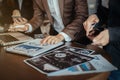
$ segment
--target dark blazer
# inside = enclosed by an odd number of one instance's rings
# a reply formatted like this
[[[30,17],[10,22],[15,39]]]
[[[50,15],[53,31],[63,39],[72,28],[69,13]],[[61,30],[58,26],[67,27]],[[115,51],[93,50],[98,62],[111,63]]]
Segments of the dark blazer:
[[[8,24],[12,22],[12,20],[11,16],[14,9],[16,9],[20,10],[22,16],[29,20],[33,17],[33,11],[34,13],[33,8],[33,4],[32,0],[23,0],[22,6],[21,10],[19,9],[18,0],[3,0],[2,3],[1,7],[2,17],[3,20],[2,23],[8,23]]]
[[[107,24],[108,17],[109,11],[109,9],[103,6],[102,5],[102,0],[97,0],[97,13],[96,13],[100,21],[99,24],[101,27],[103,24]]]
[[[119,21],[120,17],[120,8],[119,10],[120,4],[119,6],[120,2],[119,0],[114,0],[116,1],[112,0],[109,0],[109,9],[107,9],[101,5],[101,2],[99,2],[98,11],[97,9],[97,14],[101,22],[102,21],[104,24],[106,21],[107,27],[109,30],[110,28],[110,33],[112,30],[112,34],[111,32],[110,34],[111,38],[110,36],[110,41],[112,42],[116,42],[120,41],[120,37],[119,33],[116,33],[119,32],[120,32],[119,29],[120,31],[119,27],[120,29],[120,19]],[[100,1],[102,0],[98,0]],[[117,29],[117,32],[116,31]]]
[[[29,20],[33,17],[33,12],[34,14],[33,7],[33,1],[31,0],[23,0],[22,6],[21,10],[20,10],[18,4],[19,6],[18,1],[19,0],[14,0],[16,4],[15,6],[17,6],[14,8],[19,9],[21,13],[22,16]]]
[[[120,5],[120,0],[109,0],[109,9],[107,10],[105,10],[103,6],[99,5],[97,14],[101,20],[99,21],[103,21],[106,20],[107,24],[107,25],[106,29],[107,27],[109,31],[109,44],[104,47],[105,50],[111,55],[113,64],[118,67],[119,67],[120,70],[120,8],[119,10],[120,6],[119,3]],[[100,1],[102,0],[98,0]]]
[[[65,29],[64,27],[63,32],[64,32],[69,35],[72,39],[75,39],[76,34],[82,31],[83,30],[83,26],[82,25],[84,21],[85,21],[88,15],[87,0],[58,0],[59,2],[60,11],[62,18],[64,26],[65,24]],[[45,13],[48,16],[48,20],[49,18],[51,24],[53,24],[53,19],[50,13],[49,6],[48,8],[47,0],[33,0],[34,8],[34,17],[30,20],[30,24],[33,26],[33,30],[34,30],[42,24],[44,19],[45,19]],[[80,36],[83,34],[79,35]]]

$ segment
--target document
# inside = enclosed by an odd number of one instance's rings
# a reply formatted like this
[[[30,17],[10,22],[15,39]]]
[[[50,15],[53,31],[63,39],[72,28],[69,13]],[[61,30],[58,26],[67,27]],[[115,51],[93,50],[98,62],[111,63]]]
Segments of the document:
[[[32,40],[33,40],[33,38],[26,35],[22,33],[16,32],[12,32],[10,33],[1,33],[0,36],[0,46],[5,46],[15,44],[26,42]]]
[[[64,42],[60,42],[56,44],[48,45],[49,44],[41,45],[40,43],[42,39],[36,39],[20,44],[8,47],[7,46],[5,50],[9,52],[18,54],[23,55],[25,55],[31,57],[36,56],[50,50],[55,49],[55,48],[60,46],[64,44]]]
[[[72,66],[63,70],[61,70],[48,74],[48,76],[59,76],[74,75],[83,74],[96,73],[103,72],[107,72],[115,70],[116,70],[118,69],[109,62],[101,55],[92,55],[94,56],[91,56],[95,58],[91,60],[84,63],[79,64],[74,66]]]
[[[51,75],[53,74],[63,70],[71,67],[77,65],[85,63],[90,61],[94,59],[94,57],[86,55],[86,53],[84,56],[83,52],[87,52],[92,53],[92,50],[80,48],[68,46],[63,46],[61,47],[56,49],[52,51],[46,53],[42,55],[37,56],[29,59],[24,60],[24,62],[28,64],[30,66],[34,68],[40,72],[44,74],[52,76]],[[58,75],[62,75],[65,73],[61,73]],[[80,52],[77,52],[78,51]]]
[[[101,55],[87,55],[86,56],[86,52],[88,54],[88,53],[90,54],[94,52],[93,50],[81,48],[69,46],[63,46],[54,50],[38,56],[24,60],[24,62],[41,73],[46,74],[48,76],[60,76],[73,75],[84,74],[93,73],[106,72],[116,70],[118,69],[114,66]]]

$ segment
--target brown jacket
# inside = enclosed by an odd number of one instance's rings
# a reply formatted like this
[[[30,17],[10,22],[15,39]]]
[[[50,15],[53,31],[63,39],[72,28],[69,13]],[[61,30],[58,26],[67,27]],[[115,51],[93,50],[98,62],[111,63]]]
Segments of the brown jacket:
[[[87,0],[59,0],[59,2],[60,12],[62,17],[63,23],[65,27],[63,30],[63,32],[64,32],[68,35],[73,39],[75,38],[75,35],[83,30],[83,26],[82,25],[84,21],[87,17],[88,15]],[[45,17],[45,13],[47,15],[49,20],[50,20],[51,24],[53,24],[53,19],[50,13],[49,6],[48,8],[47,0],[33,0],[34,13],[34,17],[30,20],[30,24],[33,26],[33,30],[34,30],[42,24]]]

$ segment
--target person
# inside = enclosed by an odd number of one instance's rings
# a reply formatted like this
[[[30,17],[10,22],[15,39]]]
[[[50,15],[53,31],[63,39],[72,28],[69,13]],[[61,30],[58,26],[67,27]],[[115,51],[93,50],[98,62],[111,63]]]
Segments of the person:
[[[119,23],[120,15],[120,8],[119,10],[120,5],[118,4],[120,4],[120,0],[109,0],[109,5],[108,7],[110,8],[107,8],[103,6],[102,5],[102,4],[101,0],[99,0],[98,1],[99,3],[97,13],[89,16],[88,18],[83,24],[86,31],[86,35],[94,42],[91,44],[99,46],[103,46],[103,50],[104,48],[110,55],[112,59],[112,64],[116,66],[118,69],[119,70],[112,71],[109,77],[109,80],[120,80],[120,75],[119,77],[120,73],[120,33],[119,35],[120,31],[120,21]],[[102,27],[102,24],[106,25],[106,26],[103,31],[101,31],[98,35],[94,36],[93,35],[94,33],[91,34],[91,31],[94,30],[93,24],[97,24],[95,23],[100,23]],[[105,0],[102,0],[103,2]]]
[[[2,13],[1,18],[2,19],[1,24],[5,25],[3,24],[12,24],[14,22],[12,17],[11,17],[14,10],[19,10],[22,17],[26,19],[26,20],[30,20],[33,16],[33,11],[34,13],[33,8],[33,4],[32,0],[2,0],[1,5],[1,15]]]
[[[49,35],[41,41],[41,44],[46,44],[44,43],[53,44],[63,41],[63,40],[68,41],[74,40],[78,35],[78,34],[84,30],[83,26],[82,25],[83,21],[84,22],[88,15],[87,0],[33,0],[34,6],[34,14],[33,18],[28,22],[30,23],[24,26],[26,27],[22,28],[16,28],[13,30],[18,31],[30,32],[33,31],[43,23],[45,16],[46,14],[48,18],[49,19],[52,26],[50,27],[52,28],[50,32],[50,35]],[[81,37],[84,35],[82,33],[81,36],[78,37]]]

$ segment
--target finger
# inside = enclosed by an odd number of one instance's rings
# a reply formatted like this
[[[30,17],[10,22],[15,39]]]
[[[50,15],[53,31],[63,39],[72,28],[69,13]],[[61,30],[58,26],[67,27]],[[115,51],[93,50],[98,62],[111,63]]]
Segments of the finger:
[[[54,44],[56,44],[62,41],[63,40],[58,39],[54,41]]]
[[[97,45],[97,46],[101,45],[102,41],[101,39],[97,40],[93,39],[93,41],[92,45]]]
[[[47,41],[48,44],[53,44],[55,40],[55,39],[54,35],[53,37],[50,37]]]
[[[58,44],[56,43],[63,41],[57,38],[56,38],[54,39],[52,44]]]
[[[88,23],[88,28],[86,33],[88,37],[89,34],[93,29],[92,23]]]
[[[99,21],[99,19],[95,18],[94,21],[96,23],[100,22]]]
[[[94,38],[93,41],[93,42],[97,42],[101,40],[103,37],[103,36],[104,35],[100,34]]]
[[[15,22],[18,24],[25,24],[26,22],[21,18],[16,18]]]
[[[23,22],[23,19],[21,18],[17,18],[19,22]]]
[[[24,23],[28,21],[24,18],[18,18],[20,22],[24,22]]]
[[[18,18],[19,23],[21,24],[25,24],[26,23],[23,18]]]
[[[86,31],[86,35],[88,36],[90,30],[89,29],[89,23],[85,22],[84,25],[84,27]]]
[[[88,36],[94,36],[95,31],[93,30],[91,30],[88,34]]]
[[[103,46],[103,38],[102,37],[98,39],[94,39],[93,41],[93,45],[102,46]]]
[[[95,23],[99,22],[99,20],[97,16],[98,15],[93,15],[90,17],[90,21],[91,20]]]
[[[15,19],[14,22],[15,23],[18,25],[20,25],[21,24],[19,20],[17,19]]]
[[[54,44],[57,44],[58,42],[57,40],[54,41]],[[59,42],[61,42],[59,41]]]
[[[51,43],[49,44],[55,44],[56,40],[57,41],[56,37],[55,39],[51,39]]]
[[[28,20],[24,18],[21,19],[25,22],[28,22]]]
[[[103,46],[102,40],[98,40],[98,41],[92,43],[92,45],[101,46]]]
[[[49,36],[41,40],[41,45],[45,44],[47,41],[51,36]]]

